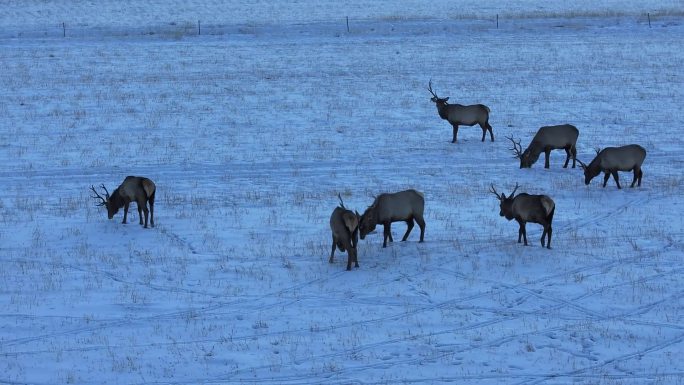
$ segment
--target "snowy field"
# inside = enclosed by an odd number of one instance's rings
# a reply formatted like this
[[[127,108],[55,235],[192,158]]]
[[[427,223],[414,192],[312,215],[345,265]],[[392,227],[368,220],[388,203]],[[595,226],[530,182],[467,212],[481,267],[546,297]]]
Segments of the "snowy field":
[[[88,1],[2,1],[0,16],[0,281],[0,384],[392,384],[415,383],[502,384],[684,384],[684,228],[681,217],[684,156],[684,14],[679,1],[525,2],[505,7],[492,0],[475,3],[437,2],[298,1],[281,8],[273,1],[200,2],[122,1],[95,7]],[[407,240],[382,248],[382,229],[359,243],[359,268],[346,272],[346,254],[337,252],[335,264],[328,264],[331,243],[328,221],[341,193],[347,206],[362,212],[377,193],[415,188],[426,194],[426,243],[418,243],[418,227]],[[581,169],[563,169],[564,151],[552,152],[550,169],[543,169],[543,157],[530,169],[519,169],[505,137],[512,135],[526,145],[540,126],[565,123],[579,127],[578,158],[590,162],[595,148],[636,143],[647,149],[642,187],[630,189],[631,173],[621,173],[622,191],[611,181],[601,189],[602,176],[586,187]],[[156,228],[141,229],[134,204],[126,226],[96,206],[87,188],[103,183],[112,191],[128,175],[145,175],[157,182]],[[517,224],[500,217],[497,199],[487,192],[492,182],[498,190],[549,194],[556,202],[552,250],[540,247],[541,226],[528,224],[529,247],[517,244]],[[436,92],[454,102],[488,104],[496,140],[482,143],[480,128],[461,127],[458,144],[451,144],[451,127],[439,118],[426,87],[431,78]],[[393,225],[395,240],[401,238],[405,224]],[[198,19],[205,33],[196,35]]]

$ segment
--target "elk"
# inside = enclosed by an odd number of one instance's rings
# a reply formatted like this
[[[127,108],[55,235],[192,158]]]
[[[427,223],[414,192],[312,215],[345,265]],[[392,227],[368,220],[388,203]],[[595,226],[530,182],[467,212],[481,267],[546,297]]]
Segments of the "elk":
[[[387,241],[393,242],[391,231],[391,222],[405,221],[407,225],[407,229],[401,241],[406,241],[414,225],[414,219],[418,224],[421,230],[420,237],[420,242],[424,242],[425,223],[423,215],[424,211],[424,195],[416,190],[411,189],[395,193],[384,193],[377,196],[371,206],[368,207],[360,218],[360,223],[359,227],[361,240],[365,239],[366,235],[375,230],[378,223],[384,225],[384,233],[383,248],[387,246]]]
[[[143,225],[143,210],[144,212],[144,227],[148,229],[148,213],[150,217],[150,225],[154,228],[154,206],[156,187],[153,181],[145,177],[127,176],[118,188],[110,195],[103,183],[101,186],[105,193],[104,197],[99,194],[92,184],[91,189],[95,194],[92,198],[99,200],[98,206],[106,206],[110,221],[122,206],[124,209],[123,225],[127,223],[127,214],[131,201],[135,201],[137,205],[140,221],[140,225]],[[150,209],[148,211],[147,202],[149,202]]]
[[[576,147],[576,143],[579,133],[578,129],[574,126],[569,124],[564,125],[544,126],[539,129],[530,143],[523,152],[519,141],[514,141],[512,137],[507,137],[513,144],[511,150],[515,153],[515,157],[520,159],[520,168],[530,168],[538,159],[541,153],[545,152],[545,168],[550,168],[549,161],[551,150],[564,149],[567,156],[563,168],[567,168],[571,156],[573,161],[572,168],[576,167],[576,158],[577,152]]]
[[[489,131],[492,143],[494,139],[492,130],[492,126],[488,123],[490,110],[487,106],[481,104],[471,105],[448,104],[449,97],[443,98],[439,98],[432,88],[431,81],[429,83],[428,90],[433,96],[431,99],[436,105],[439,115],[442,119],[446,120],[453,126],[453,136],[452,143],[456,143],[459,125],[472,126],[478,123],[482,130],[482,137],[481,142],[485,141],[486,132]]]
[[[526,227],[527,222],[537,223],[543,226],[543,232],[541,238],[541,243],[542,247],[551,248],[552,222],[555,210],[555,203],[551,198],[545,195],[532,195],[525,193],[521,193],[516,196],[514,195],[519,186],[517,182],[514,190],[507,198],[505,193],[498,194],[493,185],[490,186],[490,192],[497,196],[500,202],[500,216],[505,217],[508,221],[515,219],[519,225],[518,244],[523,238],[525,247],[527,246]],[[545,244],[545,238],[548,233],[548,240]]]
[[[620,147],[609,147],[597,151],[596,157],[587,165],[578,160],[584,171],[585,179],[585,185],[589,185],[592,179],[602,172],[605,172],[603,185],[604,189],[611,174],[616,183],[618,189],[621,189],[618,175],[618,171],[633,171],[634,175],[633,180],[630,187],[634,187],[636,182],[640,188],[643,174],[641,166],[646,156],[646,152],[644,148],[636,144],[633,144]]]
[[[329,263],[334,263],[334,253],[337,247],[342,252],[348,252],[348,257],[347,266],[346,270],[350,272],[353,261],[357,268],[359,267],[357,253],[359,216],[358,212],[353,212],[345,208],[341,195],[337,194],[341,204],[335,208],[330,218],[330,226],[332,233],[332,248],[329,260]]]

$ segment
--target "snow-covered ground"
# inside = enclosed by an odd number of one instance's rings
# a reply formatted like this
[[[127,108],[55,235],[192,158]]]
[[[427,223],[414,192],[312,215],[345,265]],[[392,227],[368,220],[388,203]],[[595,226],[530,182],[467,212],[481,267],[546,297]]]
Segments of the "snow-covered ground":
[[[152,2],[3,1],[0,21],[0,261],[0,383],[58,384],[336,383],[583,384],[684,384],[684,285],[682,204],[684,129],[684,20],[680,2],[523,2],[503,7],[497,2],[310,2]],[[408,240],[382,248],[381,230],[359,244],[360,268],[345,272],[346,254],[338,253],[331,265],[328,220],[340,193],[348,207],[362,211],[378,193],[415,187],[426,195],[426,242],[419,244],[417,226]],[[520,170],[505,136],[520,138],[525,147],[539,126],[568,122],[580,128],[579,158],[587,163],[597,147],[638,143],[647,149],[642,187],[630,189],[631,173],[621,173],[622,191],[611,180],[604,190],[601,176],[585,187],[581,169],[562,169],[563,151],[553,152],[550,169],[543,169],[543,158],[530,169]],[[528,224],[529,247],[517,245],[517,224],[499,217],[498,200],[487,192],[490,184],[508,193],[517,182],[525,192],[549,194],[556,202],[552,251],[539,246],[540,226]],[[128,175],[145,175],[157,182],[156,229],[141,229],[134,204],[124,226],[121,213],[111,222],[90,197],[89,186],[103,183],[112,190]],[[480,143],[481,129],[462,127],[458,144],[451,144],[451,127],[439,118],[426,87],[431,78],[436,92],[454,102],[488,104],[496,141]],[[398,240],[406,226],[392,226]],[[206,33],[196,36],[197,19]]]

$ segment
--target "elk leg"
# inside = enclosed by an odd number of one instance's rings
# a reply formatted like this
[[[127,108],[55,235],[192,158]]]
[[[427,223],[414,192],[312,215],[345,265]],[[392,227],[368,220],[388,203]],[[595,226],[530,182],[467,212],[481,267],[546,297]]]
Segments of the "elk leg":
[[[150,209],[150,226],[153,227],[154,227],[154,195],[149,199]]]
[[[353,247],[349,249],[349,253],[350,257],[353,253],[353,260],[356,268],[360,267],[359,266],[358,262],[358,258],[356,248]],[[351,270],[351,261],[348,261],[348,270]]]
[[[566,160],[564,164],[563,168],[567,168],[571,155],[571,149],[568,147],[565,148],[566,154]],[[574,165],[574,160],[573,163]]]
[[[144,228],[148,228],[148,226],[149,220],[148,222],[149,216],[149,211],[147,206],[146,203],[143,207],[143,210],[145,218],[144,224]]]
[[[419,242],[424,242],[425,225],[425,221],[424,220],[421,215],[421,217],[415,217],[415,219],[419,226],[420,230],[420,238]]]
[[[334,254],[336,247],[336,242],[337,244],[334,234],[332,237],[332,248],[329,260],[329,263],[334,263]]]
[[[413,218],[409,218],[406,222],[407,226],[407,230],[402,239],[402,242],[406,241],[410,233],[414,226]]]
[[[617,185],[618,189],[621,189],[621,187],[619,183],[618,173],[617,170],[615,170],[611,172],[615,181]]]
[[[643,174],[643,172],[641,168],[639,168],[638,185],[639,188],[641,186],[641,182]]]
[[[547,249],[551,249],[551,242],[552,228],[550,223],[548,226],[547,235],[548,239],[547,240]]]
[[[544,149],[545,155],[545,164],[544,168],[550,168],[550,164],[549,161],[551,149],[547,147]]]
[[[492,143],[494,141],[493,130],[492,132],[492,127],[487,121],[486,125],[487,129],[488,130],[490,134],[490,139]]]
[[[459,129],[458,125],[454,124],[453,125],[453,136],[452,143],[457,143],[457,139],[458,127]]]
[[[486,126],[480,125],[480,126],[482,130],[482,136],[481,141],[483,142],[485,141],[485,137],[487,132],[487,130]]]
[[[636,166],[633,171],[634,171],[633,180],[630,186],[630,188],[633,188],[638,179],[640,171],[638,166]]]
[[[127,223],[127,215],[129,207],[130,202],[126,202],[125,204],[124,202],[124,215],[122,223],[125,224]]]
[[[141,206],[139,202],[135,202],[137,203],[137,209],[139,217],[139,224],[142,225],[143,225],[143,211]]]
[[[352,248],[348,248],[347,253],[348,251],[348,258],[346,270],[349,271],[351,270],[352,261],[355,259],[354,253]],[[357,266],[358,268],[358,265]]]
[[[384,225],[383,223],[384,229],[384,231],[383,248],[387,247],[387,240],[390,239],[390,242],[394,242],[393,241],[391,238],[391,223],[385,223]]]
[[[610,176],[610,171],[605,171],[603,187],[605,188],[608,180]]]
[[[577,151],[575,146],[573,145],[571,149],[573,162],[572,167],[573,168],[577,167],[576,166],[576,161]]]
[[[524,245],[527,246],[528,244],[526,234],[526,227],[524,222],[519,222],[520,226],[519,234],[523,235],[522,236],[524,241]],[[520,242],[520,235],[519,236],[519,241],[517,242]]]

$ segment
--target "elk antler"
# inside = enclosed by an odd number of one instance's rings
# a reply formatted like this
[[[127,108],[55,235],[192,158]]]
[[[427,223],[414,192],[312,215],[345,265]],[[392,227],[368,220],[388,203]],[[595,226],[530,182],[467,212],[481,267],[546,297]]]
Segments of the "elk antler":
[[[519,159],[522,157],[522,153],[523,153],[520,141],[519,139],[517,142],[513,139],[512,135],[511,137],[505,137],[508,139],[512,142],[513,146],[513,147],[509,149],[511,150],[515,153],[514,157]]]
[[[338,193],[338,197],[340,201],[340,207],[344,209],[346,209],[346,207],[345,207],[340,193]]]
[[[580,167],[581,165],[582,169],[586,169],[587,167],[587,165],[585,163],[578,159],[575,160],[580,164]]]
[[[428,91],[433,95],[433,97],[438,99],[439,98],[435,92],[434,92],[432,88],[431,79],[430,79],[428,87]]]
[[[93,185],[92,184],[90,189],[95,193],[95,196],[90,196],[95,199],[99,199],[101,201],[96,205],[99,206],[105,206],[110,196],[104,184],[101,184],[101,187],[104,189],[105,193],[105,197],[103,197],[98,193]]]
[[[490,186],[489,192],[493,194],[500,200],[502,200],[503,199],[501,195],[496,191],[492,183]]]
[[[600,151],[601,153],[601,149],[600,147],[596,147],[595,149],[596,153],[596,155],[599,155]]]
[[[514,189],[509,196],[509,197],[513,197],[518,188],[520,187],[518,183],[516,181],[516,185]]]

